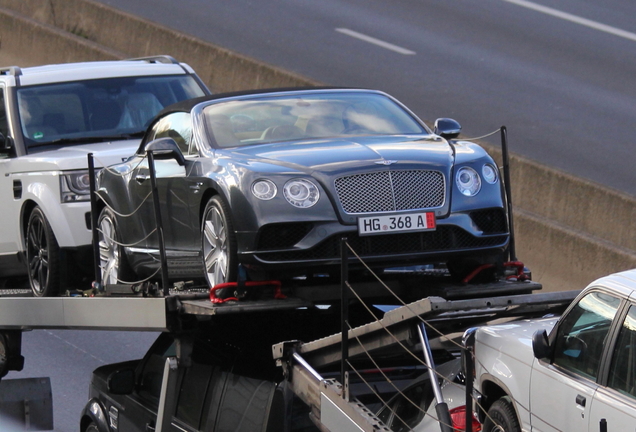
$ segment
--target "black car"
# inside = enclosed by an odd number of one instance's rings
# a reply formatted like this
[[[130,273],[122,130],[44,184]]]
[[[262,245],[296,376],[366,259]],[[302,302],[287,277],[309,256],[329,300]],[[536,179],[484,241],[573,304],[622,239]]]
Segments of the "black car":
[[[154,153],[163,235],[171,278],[186,278],[204,275],[210,286],[236,279],[240,263],[255,277],[268,277],[273,270],[290,277],[326,271],[339,263],[341,237],[346,237],[354,252],[372,267],[382,268],[421,263],[442,263],[454,270],[498,261],[508,244],[509,234],[498,167],[483,148],[471,142],[453,140],[460,132],[459,124],[449,119],[439,119],[434,132],[397,100],[380,91],[351,89],[298,89],[244,92],[193,99],[164,109],[150,126],[136,154],[124,162],[101,171],[98,176],[98,192],[103,208],[99,220],[102,275],[105,282],[132,281],[158,274],[159,243],[152,204],[148,152]]]
[[[214,332],[202,332],[192,336],[190,362],[189,367],[178,367],[176,390],[167,396],[174,399],[173,411],[167,413],[170,419],[169,431],[225,431],[266,432],[283,430],[283,394],[276,384],[280,377],[271,357],[271,349],[247,352],[239,349],[226,339],[215,337]],[[90,386],[89,400],[81,416],[80,432],[144,432],[156,430],[166,358],[176,357],[182,341],[168,333],[162,333],[142,360],[133,361],[103,366],[94,371]]]

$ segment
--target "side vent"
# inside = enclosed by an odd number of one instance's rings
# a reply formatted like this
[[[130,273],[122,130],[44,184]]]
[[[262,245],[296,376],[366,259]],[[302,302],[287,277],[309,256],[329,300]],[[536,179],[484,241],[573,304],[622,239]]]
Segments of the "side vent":
[[[21,199],[22,193],[22,184],[20,180],[14,180],[13,183],[13,193],[14,199],[18,200]]]

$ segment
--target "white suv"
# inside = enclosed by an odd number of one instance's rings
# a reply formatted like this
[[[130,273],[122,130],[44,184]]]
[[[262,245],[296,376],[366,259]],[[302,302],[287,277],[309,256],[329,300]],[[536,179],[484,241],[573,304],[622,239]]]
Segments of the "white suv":
[[[490,432],[504,430],[508,432],[529,431],[633,431],[636,424],[636,269],[601,278],[594,282],[579,294],[560,318],[550,317],[517,321],[469,330],[464,336],[467,347],[473,350],[475,358],[475,388],[482,396],[479,410],[484,424],[483,431]]]
[[[2,221],[0,225],[0,278],[28,275],[31,288],[35,296],[57,295],[61,288],[73,286],[92,273],[91,224],[87,153],[93,153],[96,167],[107,166],[121,161],[134,153],[149,121],[164,107],[182,100],[205,95],[211,93],[190,67],[166,55],[132,60],[65,64],[26,68],[12,67],[0,68],[0,202],[2,206]]]

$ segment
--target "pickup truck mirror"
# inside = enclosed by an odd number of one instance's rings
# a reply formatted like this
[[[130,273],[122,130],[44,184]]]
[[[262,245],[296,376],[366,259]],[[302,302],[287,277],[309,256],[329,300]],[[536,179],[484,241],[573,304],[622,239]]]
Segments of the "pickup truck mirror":
[[[180,166],[185,166],[185,159],[182,153],[174,139],[169,137],[163,137],[150,142],[145,147],[146,152],[152,152],[156,159],[175,159]]]
[[[533,351],[535,358],[540,359],[545,359],[549,358],[551,353],[548,336],[546,330],[544,329],[542,330],[537,330],[533,335],[532,339],[532,343]]]
[[[135,384],[135,373],[134,369],[130,368],[118,370],[112,373],[108,376],[107,381],[108,391],[113,394],[124,395],[130,394],[134,390]]]
[[[434,133],[448,139],[456,138],[460,134],[461,130],[461,125],[456,121],[452,119],[448,118],[439,118],[435,121],[434,128]]]

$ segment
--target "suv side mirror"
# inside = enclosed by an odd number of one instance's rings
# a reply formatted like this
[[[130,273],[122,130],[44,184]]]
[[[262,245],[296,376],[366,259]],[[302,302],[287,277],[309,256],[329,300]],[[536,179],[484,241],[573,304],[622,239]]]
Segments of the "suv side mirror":
[[[109,375],[107,379],[107,383],[108,391],[113,394],[122,395],[132,394],[135,386],[135,373],[134,369],[130,368],[126,368],[114,372]]]
[[[185,166],[185,159],[175,140],[169,137],[163,137],[150,142],[145,147],[146,152],[152,152],[156,159],[175,159],[180,166]]]
[[[532,339],[532,343],[533,351],[535,358],[540,359],[547,359],[550,357],[551,353],[548,336],[546,330],[544,329],[542,330],[537,330],[533,335]]]
[[[9,149],[11,146],[11,142],[9,138],[5,136],[1,131],[0,134],[0,151],[4,151]]]
[[[460,134],[461,130],[461,125],[456,121],[452,119],[448,118],[439,118],[435,121],[434,128],[434,133],[448,139],[456,138]]]

